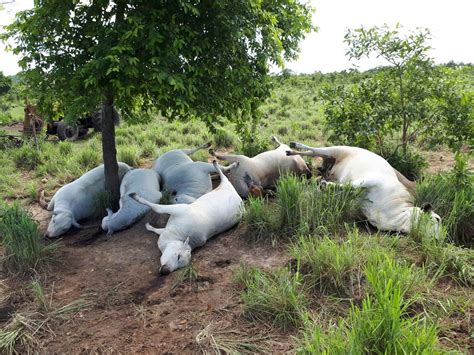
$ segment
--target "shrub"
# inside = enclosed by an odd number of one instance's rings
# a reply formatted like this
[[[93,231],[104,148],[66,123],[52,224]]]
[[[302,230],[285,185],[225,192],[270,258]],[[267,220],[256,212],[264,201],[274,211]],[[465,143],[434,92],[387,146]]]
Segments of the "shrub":
[[[0,210],[0,232],[2,236],[5,249],[5,263],[8,269],[12,271],[27,272],[47,262],[51,251],[55,248],[54,244],[47,246],[42,245],[40,241],[41,237],[37,222],[31,216],[26,210],[22,208],[16,203],[9,205],[3,205]]]
[[[302,291],[301,276],[299,272],[293,273],[285,268],[279,268],[272,271],[268,272],[243,264],[237,272],[236,279],[239,283],[243,284],[245,288],[241,294],[241,298],[245,306],[245,310],[248,315],[260,321],[264,322],[269,320],[275,325],[285,329],[301,324],[302,314],[305,310],[308,303],[307,299]]]
[[[117,156],[118,160],[127,164],[134,167],[138,167],[139,160],[140,156],[140,152],[139,148],[135,145],[132,145],[124,147],[119,147],[118,150]]]
[[[22,168],[28,170],[34,170],[41,162],[41,156],[40,151],[33,146],[29,144],[24,144],[23,146],[14,151],[13,156],[15,163],[18,168]]]
[[[234,136],[230,133],[228,132],[224,129],[217,129],[215,133],[214,134],[214,141],[216,146],[219,147],[223,147],[228,148],[233,146],[234,144]]]
[[[467,161],[457,154],[456,159],[456,163],[453,171],[425,178],[417,184],[416,189],[415,205],[420,206],[425,203],[429,203],[433,206],[433,210],[441,217],[448,234],[448,239],[458,244],[463,244],[468,245],[472,242],[474,234],[474,176],[468,172]]]
[[[419,179],[422,175],[423,171],[428,165],[424,157],[418,152],[413,148],[408,147],[405,153],[400,149],[391,149],[393,150],[386,149],[387,153],[383,153],[382,156],[389,162],[391,166],[397,170],[403,175],[410,180],[415,180]]]
[[[96,150],[90,147],[88,147],[83,150],[79,152],[75,159],[75,160],[79,166],[80,167],[85,170],[89,170],[94,168],[98,166],[100,164],[101,160],[101,155],[100,150]]]
[[[255,197],[249,196],[246,202],[245,206],[245,210],[243,218],[243,222],[249,227],[249,231],[254,240],[257,241],[273,236],[273,227],[272,212],[271,207],[266,204],[267,200],[263,198],[259,197]]]

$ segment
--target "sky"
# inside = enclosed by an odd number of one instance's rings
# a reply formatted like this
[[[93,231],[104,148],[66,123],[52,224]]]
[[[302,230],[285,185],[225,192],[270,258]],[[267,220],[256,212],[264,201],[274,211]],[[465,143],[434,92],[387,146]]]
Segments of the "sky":
[[[433,38],[430,43],[433,48],[430,54],[437,63],[443,63],[453,60],[457,62],[474,63],[474,0],[322,0],[311,0],[311,4],[316,10],[313,16],[313,24],[318,27],[318,31],[310,34],[301,42],[300,47],[301,51],[298,60],[285,64],[287,68],[297,73],[312,73],[319,70],[324,73],[353,68],[356,63],[361,71],[385,64],[382,60],[373,58],[351,63],[345,55],[346,47],[342,40],[348,28],[367,27],[386,24],[393,26],[398,22],[408,29],[414,29],[418,27],[426,27],[430,29]],[[0,11],[0,26],[4,26],[12,21],[15,12],[32,7],[33,0],[17,0],[7,6],[7,10]],[[17,64],[18,59],[11,53],[5,52],[4,44],[0,44],[0,71],[11,76],[20,70]]]

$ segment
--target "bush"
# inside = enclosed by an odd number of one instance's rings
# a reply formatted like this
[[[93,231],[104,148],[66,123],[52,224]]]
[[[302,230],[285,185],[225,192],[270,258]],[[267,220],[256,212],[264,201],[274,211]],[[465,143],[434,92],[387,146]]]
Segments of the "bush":
[[[140,156],[140,152],[139,148],[135,145],[129,145],[131,146],[123,147],[119,147],[118,150],[117,156],[118,160],[127,164],[134,167],[138,167],[139,160]]]
[[[452,172],[438,174],[424,179],[416,185],[416,191],[415,204],[420,207],[425,203],[429,203],[433,206],[433,210],[441,216],[443,224],[446,228],[449,240],[455,243],[463,245],[470,245],[474,239],[474,176],[468,172],[467,161],[457,154],[455,167]]]
[[[3,205],[0,210],[0,231],[5,249],[5,264],[9,270],[13,271],[26,272],[33,270],[46,262],[51,251],[55,248],[54,244],[47,246],[41,245],[41,235],[37,223],[26,210],[22,208],[16,203],[10,205]]]
[[[413,148],[408,147],[405,154],[402,149],[391,149],[393,150],[386,149],[387,153],[383,153],[382,156],[389,162],[391,166],[397,170],[403,175],[410,180],[415,180],[419,179],[422,175],[423,171],[428,165],[424,157],[418,152]]]
[[[301,324],[302,319],[302,315],[305,311],[308,302],[302,290],[301,277],[298,271],[294,274],[285,268],[281,268],[268,272],[243,264],[237,272],[236,277],[237,282],[241,283],[245,288],[241,294],[241,298],[245,306],[245,312],[250,316],[260,321],[265,322],[269,320],[275,325],[285,329]]]
[[[15,163],[18,168],[22,168],[28,170],[34,170],[41,162],[41,156],[40,152],[33,146],[29,144],[24,144],[23,146],[14,151],[13,156]]]
[[[86,170],[90,170],[96,167],[100,164],[101,160],[101,154],[99,150],[96,150],[90,147],[88,147],[83,150],[79,152],[75,159],[77,163],[82,169]]]

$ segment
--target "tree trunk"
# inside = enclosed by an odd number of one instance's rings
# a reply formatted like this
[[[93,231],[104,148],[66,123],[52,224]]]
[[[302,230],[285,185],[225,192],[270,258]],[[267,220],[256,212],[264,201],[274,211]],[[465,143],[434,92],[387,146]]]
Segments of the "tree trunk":
[[[118,203],[120,196],[120,183],[118,171],[118,165],[116,155],[115,135],[114,116],[114,99],[112,93],[107,93],[102,105],[102,144],[104,168],[105,180],[105,185],[106,191],[110,194],[112,206],[110,207],[114,210],[118,210]]]

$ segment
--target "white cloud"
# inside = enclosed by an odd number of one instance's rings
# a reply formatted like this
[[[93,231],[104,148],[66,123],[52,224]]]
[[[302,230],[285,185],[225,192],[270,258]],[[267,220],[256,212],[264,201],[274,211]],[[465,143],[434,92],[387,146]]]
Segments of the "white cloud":
[[[471,17],[474,12],[474,0],[451,0],[450,2],[438,0],[324,0],[316,1],[312,0],[312,5],[317,9],[312,22],[319,27],[319,32],[310,34],[301,44],[301,53],[298,60],[287,64],[287,68],[299,73],[311,73],[318,70],[324,72],[348,69],[353,66],[345,56],[345,46],[343,42],[343,37],[347,28],[387,24],[392,25],[399,22],[407,28],[428,27],[433,35],[431,54],[439,64],[450,60],[474,63],[474,48],[473,44],[474,30],[474,22]],[[8,7],[9,11],[0,11],[0,25],[9,24],[13,19],[13,13],[31,7],[33,0],[18,0]],[[10,53],[5,53],[4,46],[0,44],[0,70],[8,74],[13,74],[19,71],[16,58]],[[360,69],[367,69],[384,63],[376,60],[366,60],[360,63]]]

